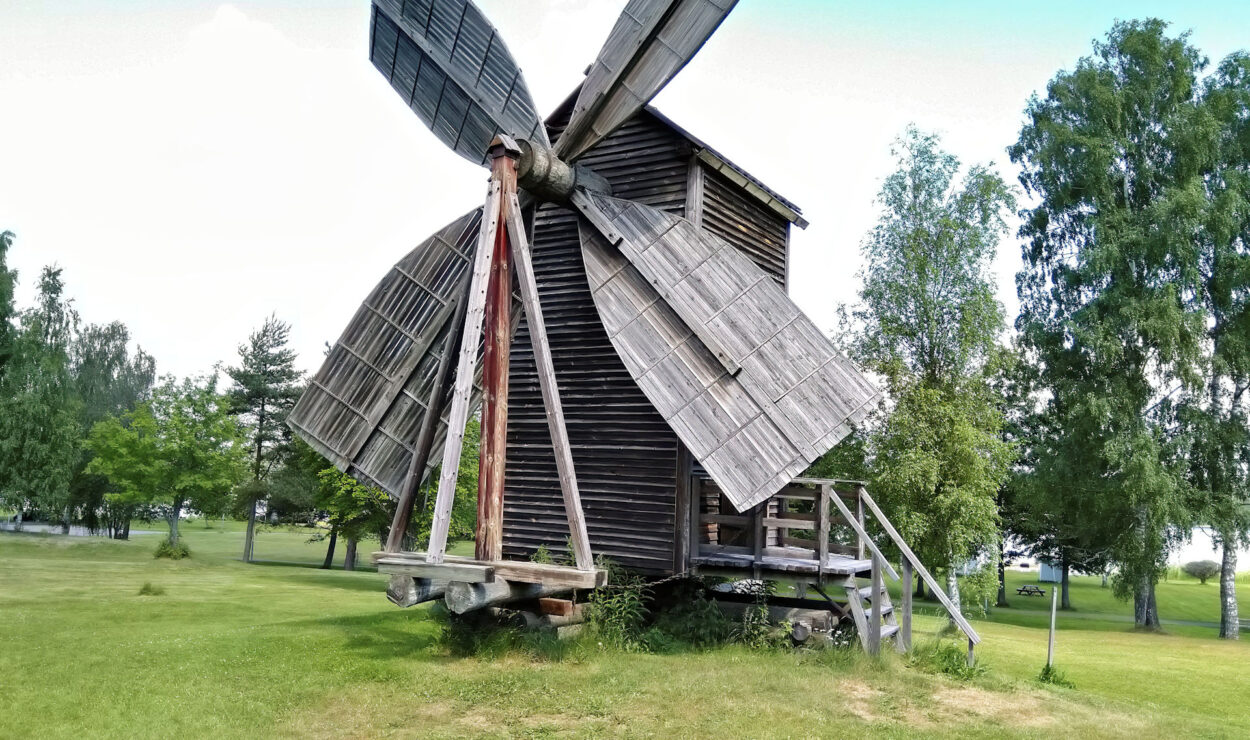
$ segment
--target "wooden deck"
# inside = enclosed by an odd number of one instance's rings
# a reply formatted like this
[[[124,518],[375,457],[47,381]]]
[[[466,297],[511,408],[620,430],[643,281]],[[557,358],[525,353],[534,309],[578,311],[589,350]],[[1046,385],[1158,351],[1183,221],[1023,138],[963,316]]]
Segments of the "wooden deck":
[[[757,561],[752,554],[726,553],[704,554],[692,559],[692,563],[699,566],[741,569],[752,569],[758,566],[762,570],[796,574],[809,574],[816,575],[820,573],[819,562],[809,557],[790,557],[774,555],[762,555]],[[859,559],[842,555],[831,554],[826,557],[825,562],[824,573],[832,575],[856,575],[871,571],[872,561],[868,559]]]

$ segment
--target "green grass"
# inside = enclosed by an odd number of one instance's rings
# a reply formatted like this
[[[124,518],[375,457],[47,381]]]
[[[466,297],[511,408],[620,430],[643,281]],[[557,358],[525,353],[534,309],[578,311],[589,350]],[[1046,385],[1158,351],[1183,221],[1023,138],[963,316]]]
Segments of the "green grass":
[[[989,671],[966,684],[908,666],[895,655],[874,663],[856,652],[751,652],[738,647],[670,655],[630,655],[581,644],[563,662],[515,654],[493,660],[452,658],[437,642],[438,627],[427,606],[399,611],[383,598],[384,577],[374,573],[238,562],[242,525],[193,523],[183,530],[194,557],[177,563],[151,558],[157,534],[120,542],[81,538],[0,534],[0,697],[0,737],[198,737],[795,736],[973,737],[1236,736],[1249,734],[1250,646],[1176,634],[1138,635],[1122,624],[1092,626],[1074,619],[1059,631],[1059,663],[1076,689],[1043,688],[1035,679],[1045,660],[1046,632],[1029,625],[977,620],[984,642],[977,650]],[[325,543],[308,543],[308,530],[274,530],[259,535],[257,557],[306,565],[321,563]],[[921,640],[942,625],[938,618],[917,617]],[[361,543],[362,560],[373,546]]]

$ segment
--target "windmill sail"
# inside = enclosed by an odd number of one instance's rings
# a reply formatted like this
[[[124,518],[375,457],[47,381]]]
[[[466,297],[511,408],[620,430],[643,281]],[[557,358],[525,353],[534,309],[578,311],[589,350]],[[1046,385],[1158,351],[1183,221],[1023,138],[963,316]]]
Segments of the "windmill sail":
[[[287,420],[290,426],[306,441],[342,470],[394,494],[401,490],[411,457],[411,446],[426,408],[444,341],[452,327],[456,301],[463,295],[481,219],[480,207],[460,218],[417,246],[388,272],[357,311]],[[435,449],[440,448],[447,426],[442,421],[436,434]]]
[[[392,87],[439,139],[463,157],[477,164],[484,164],[491,139],[501,133],[550,145],[543,125],[517,65],[497,31],[470,0],[377,0],[373,6],[370,58],[376,68],[391,82]]]
[[[577,100],[568,126],[556,145],[555,153],[565,160],[573,161],[641,110],[694,56],[733,8],[738,0],[630,0],[618,20],[588,73]]]
[[[612,343],[640,388],[739,511],[770,497],[850,432],[878,396],[875,388],[830,342],[769,276],[729,244],[685,220],[641,204],[596,194],[575,202],[587,217],[579,223],[585,266],[595,305]]]

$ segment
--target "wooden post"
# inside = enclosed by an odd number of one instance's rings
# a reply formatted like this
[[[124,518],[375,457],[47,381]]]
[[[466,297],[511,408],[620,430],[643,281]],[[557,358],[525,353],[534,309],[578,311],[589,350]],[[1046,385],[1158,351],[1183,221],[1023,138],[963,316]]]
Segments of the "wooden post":
[[[486,298],[498,226],[498,215],[502,202],[500,182],[492,180],[483,212],[481,231],[475,253],[464,327],[461,338],[446,438],[444,445],[440,477],[426,562],[443,563],[463,444],[464,429],[467,422],[476,366],[478,341],[481,336]]]
[[[859,489],[856,490],[857,513],[857,517],[861,530],[865,529],[865,516],[863,499]],[[863,560],[864,556],[864,542],[862,536],[857,536],[857,559]]]
[[[818,561],[817,576],[818,583],[824,585],[825,571],[829,553],[829,504],[832,493],[831,484],[823,483],[821,487],[816,506],[817,522],[817,557]]]
[[[425,470],[443,408],[443,399],[451,377],[452,359],[460,340],[468,301],[467,296],[461,294],[451,320],[451,325],[444,343],[432,386],[427,401],[425,414],[421,421],[404,485],[397,503],[396,511],[384,550],[388,552],[399,552],[412,515],[417,491],[424,478]]]
[[[690,570],[690,538],[693,528],[690,520],[693,515],[691,507],[691,456],[683,444],[678,443],[676,459],[676,479],[674,525],[674,550],[673,567],[674,573],[681,573]]]
[[[881,560],[875,552],[872,557],[870,596],[871,600],[868,639],[869,653],[874,656],[879,654],[882,624],[881,619],[881,591],[883,587],[882,577]]]
[[[1052,587],[1052,600],[1049,629],[1047,667],[1053,667],[1056,635],[1056,621],[1058,589]]]
[[[701,541],[703,535],[702,528],[702,480],[691,475],[690,486],[690,532],[689,543],[691,559],[699,557]]]
[[[900,637],[896,642],[899,652],[909,652],[912,644],[913,583],[913,571],[911,561],[904,557],[901,564],[902,570],[902,610],[900,632]]]
[[[484,310],[483,385],[483,403],[477,522],[475,534],[475,558],[484,562],[502,559],[502,533],[504,478],[506,466],[508,384],[511,337],[510,321],[512,293],[508,229],[504,228],[516,190],[516,162],[520,152],[497,139],[491,145],[492,180],[501,185],[501,201],[497,214],[483,214],[496,220],[492,262]]]
[[[752,520],[753,546],[753,578],[759,580],[761,576],[762,555],[765,539],[763,520],[768,503],[768,499],[754,507]]]
[[[968,638],[968,644],[967,665],[971,666],[975,665],[976,660],[974,651],[976,643],[972,638]]]
[[[579,570],[593,570],[594,564],[564,415],[532,263],[531,254],[517,196],[512,192],[505,202],[507,229],[516,263],[517,272],[534,352],[535,363],[542,395],[567,518],[575,563]]]

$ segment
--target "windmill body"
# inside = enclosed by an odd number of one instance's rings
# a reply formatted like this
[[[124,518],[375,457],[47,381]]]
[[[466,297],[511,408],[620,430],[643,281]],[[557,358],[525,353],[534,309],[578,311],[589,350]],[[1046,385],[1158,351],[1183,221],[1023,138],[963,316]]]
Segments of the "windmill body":
[[[786,296],[790,228],[806,226],[799,209],[646,104],[693,55],[733,7],[733,0],[631,0],[580,88],[545,121],[538,119],[520,73],[497,33],[469,0],[375,0],[370,59],[402,99],[435,135],[471,162],[492,169],[486,204],[453,221],[398,262],[361,306],[289,419],[294,430],[343,470],[400,498],[396,531],[401,535],[418,486],[443,464],[429,552],[400,554],[397,535],[377,557],[380,569],[417,580],[426,599],[443,580],[462,585],[458,605],[466,609],[604,582],[593,556],[658,575],[715,567],[758,577],[765,569],[823,582],[832,575],[852,579],[874,568],[862,537],[857,552],[829,546],[830,497],[867,495],[861,484],[798,479],[809,464],[843,438],[871,407],[878,392]],[[445,555],[446,530],[464,419],[481,407],[483,448],[476,557]],[[567,567],[527,562],[539,546],[562,552],[568,542],[571,562]],[[792,538],[790,529],[814,531],[815,539]],[[786,514],[796,499],[807,513]]]

